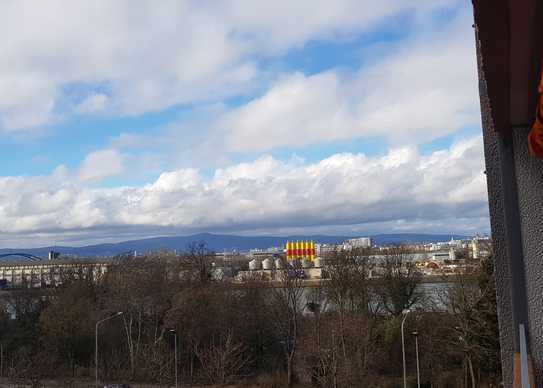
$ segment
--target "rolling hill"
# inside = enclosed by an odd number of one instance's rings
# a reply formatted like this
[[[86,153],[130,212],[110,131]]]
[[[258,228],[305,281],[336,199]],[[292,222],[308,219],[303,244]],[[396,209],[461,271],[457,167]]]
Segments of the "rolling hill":
[[[218,252],[223,251],[247,251],[251,249],[265,249],[271,247],[283,246],[286,240],[313,240],[320,243],[338,243],[352,237],[344,236],[310,235],[278,236],[242,236],[206,233],[185,236],[163,237],[149,238],[112,243],[107,243],[76,247],[60,246],[25,249],[12,249],[8,248],[0,249],[0,254],[19,252],[27,253],[46,258],[49,251],[53,250],[61,253],[85,257],[113,256],[118,254],[135,251],[141,253],[162,249],[182,251],[192,242],[205,242],[210,249]],[[382,234],[371,236],[375,245],[410,243],[427,243],[443,241],[447,241],[451,239],[463,239],[467,236],[455,235],[414,234]]]

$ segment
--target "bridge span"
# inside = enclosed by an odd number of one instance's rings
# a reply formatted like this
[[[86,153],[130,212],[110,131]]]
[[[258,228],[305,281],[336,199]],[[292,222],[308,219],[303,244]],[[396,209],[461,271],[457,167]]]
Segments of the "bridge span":
[[[43,261],[44,259],[40,257],[35,255],[22,252],[12,252],[14,253],[10,253],[0,254],[0,259],[2,259],[10,257],[20,257],[28,259],[32,261]]]

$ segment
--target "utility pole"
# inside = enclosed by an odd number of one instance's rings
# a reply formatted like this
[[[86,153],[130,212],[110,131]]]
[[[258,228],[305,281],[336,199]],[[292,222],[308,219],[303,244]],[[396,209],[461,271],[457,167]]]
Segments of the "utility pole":
[[[415,331],[411,333],[415,338],[416,355],[416,359],[417,377],[417,388],[420,388],[420,376],[419,357],[418,337],[418,331]]]

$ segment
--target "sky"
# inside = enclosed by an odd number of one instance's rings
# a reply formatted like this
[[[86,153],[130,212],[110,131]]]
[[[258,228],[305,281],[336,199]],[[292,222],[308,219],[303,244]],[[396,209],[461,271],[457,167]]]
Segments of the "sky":
[[[488,232],[489,225],[471,3],[461,0],[376,1],[364,0],[287,0],[263,1],[241,0],[149,0],[42,1],[8,0],[0,2],[0,237],[0,248],[66,244],[74,245],[155,236],[213,232],[247,235],[327,234],[358,235],[407,232],[476,234]]]

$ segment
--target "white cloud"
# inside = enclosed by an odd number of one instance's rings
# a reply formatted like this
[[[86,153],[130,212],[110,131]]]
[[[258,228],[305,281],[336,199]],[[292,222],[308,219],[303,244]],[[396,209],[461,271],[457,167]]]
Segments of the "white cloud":
[[[54,83],[41,76],[26,74],[11,74],[2,68],[2,62],[9,59],[4,57],[0,59],[0,129],[11,130],[36,126],[54,119],[53,111],[54,103],[57,93]]]
[[[334,1],[321,0],[257,2],[236,0],[217,2],[167,0],[161,1],[146,0],[46,1],[21,0],[0,2],[0,35],[4,37],[0,49],[0,129],[14,131],[45,124],[65,113],[66,105],[76,111],[90,112],[102,109],[105,95],[109,95],[107,109],[110,114],[133,115],[156,111],[178,104],[220,99],[252,90],[259,77],[258,60],[261,56],[279,56],[314,39],[340,39],[373,29],[388,18],[408,11],[420,15],[459,3],[453,0],[431,1],[385,1],[340,0]],[[70,90],[80,88],[77,100],[67,104],[63,101],[73,95]],[[105,91],[95,95],[96,86]]]
[[[308,76],[300,73],[294,73],[279,78],[266,93],[243,106],[227,113],[218,119],[215,143],[222,143],[226,139],[227,148],[234,152],[267,150],[280,147],[302,148],[308,144],[376,135],[386,137],[393,146],[426,142],[454,132],[463,127],[480,125],[480,116],[477,89],[474,37],[471,27],[471,16],[463,12],[452,22],[444,25],[430,34],[425,30],[402,42],[385,45],[387,52],[354,74],[349,74],[330,71]]]
[[[227,146],[230,151],[265,150],[281,146],[302,147],[317,141],[345,138],[355,124],[352,120],[353,114],[349,110],[349,104],[341,94],[338,77],[332,72],[328,72],[309,77],[296,73],[281,79],[263,96],[250,102],[246,105],[227,114],[219,120],[218,127],[221,131],[218,136],[227,138]]]
[[[302,45],[308,41],[315,39],[330,39],[348,37],[350,33],[370,29],[383,22],[385,18],[410,11],[427,16],[428,11],[460,4],[454,0],[420,0],[415,3],[408,0],[386,0],[377,2],[365,0],[343,0],[339,1],[317,0],[280,1],[268,2],[237,0],[230,0],[214,5],[219,13],[232,23],[234,31],[241,35],[256,49],[262,52],[276,52]]]
[[[285,163],[268,156],[218,170],[211,178],[205,178],[195,169],[183,169],[164,173],[154,182],[141,187],[128,187],[92,189],[67,179],[67,172],[62,168],[50,177],[0,177],[0,232],[15,235],[47,232],[60,234],[84,232],[87,240],[114,228],[116,236],[128,230],[145,235],[151,231],[189,232],[196,230],[237,230],[243,232],[314,228],[328,228],[329,233],[342,224],[344,228],[386,227],[390,230],[401,230],[432,225],[443,229],[433,231],[471,230],[487,219],[487,204],[483,170],[482,139],[478,137],[459,142],[446,149],[422,156],[412,148],[396,149],[381,157],[370,157],[360,154],[337,154],[313,164]],[[111,165],[118,156],[107,150],[93,154],[88,165]],[[103,172],[94,174],[87,173],[88,178],[110,174]]]
[[[106,150],[101,150],[90,153],[82,162],[78,172],[78,176],[81,181],[99,181],[108,177],[120,174],[125,170],[123,162],[124,156],[114,149],[104,149]]]
[[[217,2],[165,0],[75,1],[52,0],[47,2],[23,0],[0,2],[0,34],[5,37],[0,48],[0,131],[21,131],[60,120],[70,114],[139,115],[186,103],[193,104],[189,120],[136,134],[126,133],[111,139],[106,148],[89,154],[72,175],[62,166],[49,177],[0,177],[0,233],[21,237],[50,235],[91,240],[111,235],[147,235],[151,231],[236,230],[244,233],[295,230],[413,230],[471,230],[487,221],[481,138],[465,140],[431,155],[420,155],[415,145],[480,122],[471,14],[462,13],[453,21],[422,30],[432,11],[459,7],[459,0],[384,1],[354,0],[313,0],[260,2],[236,0]],[[373,48],[364,47],[359,70],[334,69],[311,75],[298,72],[276,75],[276,62],[264,69],[268,58],[277,58],[314,40],[344,40],[381,27],[386,22],[408,14],[414,15],[415,31],[407,38]],[[294,158],[287,163],[260,153],[282,147],[302,148],[312,143],[385,135],[392,148],[386,156],[374,158],[352,153],[338,154],[310,164]],[[153,182],[140,187],[97,188],[95,184],[111,176],[136,174],[139,181],[167,167],[173,171],[164,172]],[[260,96],[233,110],[221,102],[227,97],[252,94],[261,89]],[[238,151],[256,155],[254,161],[232,165],[228,160]],[[194,168],[175,169],[188,165],[202,167],[223,165],[210,176]]]
[[[103,111],[106,105],[108,98],[108,96],[104,94],[99,93],[97,94],[93,94],[84,99],[75,109],[78,113],[93,113]]]

